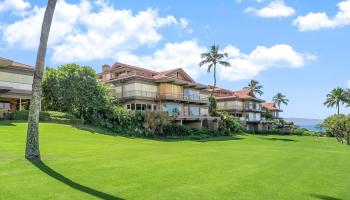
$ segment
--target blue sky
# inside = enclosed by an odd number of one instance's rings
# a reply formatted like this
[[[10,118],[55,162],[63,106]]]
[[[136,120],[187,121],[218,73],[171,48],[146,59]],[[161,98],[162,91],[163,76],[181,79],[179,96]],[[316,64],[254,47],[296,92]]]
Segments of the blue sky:
[[[135,1],[119,0],[113,1],[61,0],[58,4],[53,23],[46,62],[50,66],[58,66],[62,64],[74,62],[79,64],[92,66],[99,73],[103,64],[112,64],[118,61],[136,65],[159,71],[174,68],[182,67],[200,83],[212,84],[212,76],[198,66],[199,54],[206,51],[211,44],[219,44],[222,50],[229,53],[229,60],[232,64],[231,68],[218,67],[218,86],[233,90],[243,88],[250,79],[256,79],[264,85],[264,99],[269,100],[278,92],[283,92],[290,100],[290,104],[284,108],[283,117],[292,117],[323,118],[335,112],[335,108],[329,109],[323,106],[326,94],[337,86],[348,87],[350,68],[349,64],[350,54],[348,48],[350,44],[350,0],[328,1],[275,0],[237,0],[199,1],[141,0]],[[31,65],[35,63],[37,44],[45,1],[0,0],[0,56],[5,57]],[[349,108],[342,108],[343,112],[349,113]]]

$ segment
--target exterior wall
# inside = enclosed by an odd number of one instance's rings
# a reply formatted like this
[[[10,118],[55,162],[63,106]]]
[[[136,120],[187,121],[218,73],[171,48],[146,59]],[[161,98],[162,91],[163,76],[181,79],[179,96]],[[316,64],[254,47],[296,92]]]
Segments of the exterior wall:
[[[11,111],[21,110],[22,107],[29,102],[31,95],[33,76],[33,72],[30,70],[24,70],[16,69],[9,67],[0,67],[0,119],[8,118]]]

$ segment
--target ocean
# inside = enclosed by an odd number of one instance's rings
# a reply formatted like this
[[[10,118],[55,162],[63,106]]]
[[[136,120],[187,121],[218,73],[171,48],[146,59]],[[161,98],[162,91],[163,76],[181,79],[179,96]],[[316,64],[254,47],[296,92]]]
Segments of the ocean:
[[[311,131],[318,132],[322,131],[322,129],[318,127],[316,126],[318,125],[305,125],[301,126],[299,125],[298,127],[307,129],[307,130]]]

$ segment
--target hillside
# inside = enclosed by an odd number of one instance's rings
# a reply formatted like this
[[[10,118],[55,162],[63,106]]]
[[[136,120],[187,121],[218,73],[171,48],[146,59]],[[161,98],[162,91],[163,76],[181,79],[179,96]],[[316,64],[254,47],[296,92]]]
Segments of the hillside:
[[[202,140],[192,141],[132,138],[117,136],[106,135],[90,127],[79,128],[67,125],[46,123],[40,125],[40,142],[42,162],[30,162],[24,159],[25,138],[27,123],[0,122],[0,199],[23,199],[27,200],[56,199],[60,200],[75,199],[190,199],[280,199],[350,199],[349,187],[350,183],[350,152],[348,146],[342,145],[332,138],[324,138],[292,136],[273,136],[245,135],[230,137],[213,138],[209,140]]]

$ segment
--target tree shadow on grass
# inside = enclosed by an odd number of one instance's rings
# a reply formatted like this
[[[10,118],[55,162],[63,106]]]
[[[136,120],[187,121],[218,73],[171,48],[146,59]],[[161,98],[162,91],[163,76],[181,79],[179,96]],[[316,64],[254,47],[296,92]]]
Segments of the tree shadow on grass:
[[[41,161],[29,161],[40,170],[45,173],[51,177],[72,188],[91,195],[101,199],[112,200],[122,200],[122,198],[116,197],[111,195],[88,187],[75,182],[59,173],[54,170]]]
[[[13,121],[9,121],[5,120],[7,121],[3,120],[5,121],[0,121],[0,126],[17,126],[11,122]]]
[[[273,141],[277,141],[290,142],[298,142],[296,140],[285,138],[259,138],[261,139]]]
[[[311,194],[309,195],[317,199],[324,200],[342,200],[342,199],[329,196],[325,195],[315,194]]]

